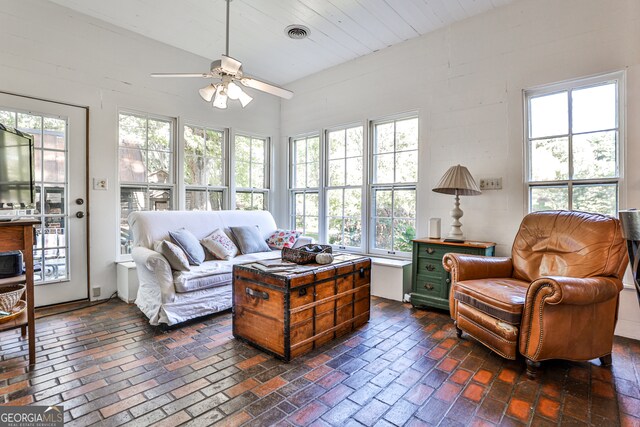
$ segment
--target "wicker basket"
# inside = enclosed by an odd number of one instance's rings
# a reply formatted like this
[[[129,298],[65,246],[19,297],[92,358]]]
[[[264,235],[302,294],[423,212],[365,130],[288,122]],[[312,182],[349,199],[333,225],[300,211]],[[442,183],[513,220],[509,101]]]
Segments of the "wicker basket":
[[[283,260],[293,262],[297,264],[305,264],[314,263],[316,256],[320,253],[332,253],[332,247],[328,245],[308,244],[295,249],[291,248],[283,248],[281,256]],[[301,250],[299,248],[308,247],[310,248],[318,246],[323,249],[319,252],[309,252]]]
[[[10,313],[21,297],[24,292],[26,287],[23,285],[8,285],[0,288],[0,310]]]

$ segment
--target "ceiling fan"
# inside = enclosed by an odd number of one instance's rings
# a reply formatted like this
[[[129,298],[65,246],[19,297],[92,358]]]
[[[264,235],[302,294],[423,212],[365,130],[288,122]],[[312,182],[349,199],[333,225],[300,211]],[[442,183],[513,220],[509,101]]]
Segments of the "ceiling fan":
[[[229,56],[229,29],[230,3],[232,0],[226,0],[226,52],[222,55],[221,59],[211,62],[210,71],[203,73],[153,73],[150,77],[192,77],[220,79],[220,83],[213,83],[199,90],[200,96],[207,102],[212,102],[214,107],[223,109],[227,108],[227,99],[239,100],[243,108],[254,99],[245,92],[242,89],[237,83],[264,92],[286,99],[292,99],[293,92],[246,75],[243,72],[241,62]]]

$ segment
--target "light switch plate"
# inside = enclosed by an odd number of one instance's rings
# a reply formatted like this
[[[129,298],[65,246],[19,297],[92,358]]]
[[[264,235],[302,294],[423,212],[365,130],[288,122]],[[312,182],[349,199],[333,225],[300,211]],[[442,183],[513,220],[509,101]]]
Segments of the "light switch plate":
[[[108,179],[104,178],[93,178],[93,189],[96,190],[108,190]]]
[[[480,179],[480,189],[483,190],[498,190],[502,189],[502,178],[500,177],[498,178],[484,178]]]

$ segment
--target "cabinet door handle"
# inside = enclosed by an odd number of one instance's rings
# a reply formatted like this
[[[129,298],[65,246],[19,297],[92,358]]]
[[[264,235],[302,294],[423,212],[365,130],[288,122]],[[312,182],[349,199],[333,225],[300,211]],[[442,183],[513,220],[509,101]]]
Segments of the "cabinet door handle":
[[[431,264],[427,264],[425,268],[427,268],[425,269],[429,271],[433,271],[437,268],[435,266]]]
[[[451,279],[449,278],[447,278],[446,281],[447,284],[450,284],[451,283]]]
[[[436,251],[432,248],[427,248],[426,251],[428,254],[432,254]]]
[[[433,285],[429,283],[425,283],[424,286],[427,290],[433,290],[434,288],[434,286]]]

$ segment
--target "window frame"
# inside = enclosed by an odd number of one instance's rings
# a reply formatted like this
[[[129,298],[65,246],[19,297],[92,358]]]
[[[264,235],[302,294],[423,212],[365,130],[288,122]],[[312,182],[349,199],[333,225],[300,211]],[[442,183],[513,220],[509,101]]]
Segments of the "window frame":
[[[234,132],[229,144],[230,148],[229,165],[230,192],[232,196],[232,205],[234,209],[238,209],[237,204],[237,193],[251,194],[252,207],[255,194],[261,194],[263,198],[263,210],[269,211],[271,207],[271,185],[272,181],[271,172],[271,165],[273,158],[271,139],[272,138],[250,132]],[[265,148],[264,159],[264,187],[238,187],[236,181],[236,137],[242,137],[249,138],[250,142],[250,153],[253,146],[253,139],[263,140]],[[250,171],[253,161],[251,154],[250,155],[249,169]],[[249,176],[251,186],[253,184],[251,174]]]
[[[305,226],[302,230],[298,229],[296,219],[296,195],[301,194],[318,194],[318,210],[317,214],[318,226],[318,241],[322,242],[326,241],[323,224],[323,213],[324,195],[321,187],[324,180],[325,172],[323,166],[324,157],[323,142],[324,141],[323,132],[319,131],[302,134],[289,138],[289,144],[288,151],[289,155],[288,162],[289,174],[288,172],[289,190],[289,210],[290,224],[291,228],[300,231],[303,235],[307,235],[306,224],[306,207],[305,210],[304,219]],[[296,179],[296,167],[295,145],[297,141],[303,140],[307,143],[308,139],[318,138],[318,185],[315,187],[295,187]],[[308,168],[305,166],[305,186],[308,182]],[[307,158],[307,152],[305,152],[305,161]],[[308,165],[309,161],[303,164]]]
[[[368,239],[366,215],[368,203],[366,187],[367,187],[368,165],[367,159],[368,147],[367,140],[368,134],[366,130],[366,126],[362,123],[352,123],[324,129],[323,133],[324,137],[320,142],[324,161],[321,165],[321,169],[325,171],[322,189],[324,199],[324,203],[320,208],[319,227],[326,243],[334,248],[342,251],[358,253],[363,253],[367,251],[368,243]],[[329,191],[341,190],[343,197],[343,212],[341,217],[344,221],[344,196],[345,190],[354,190],[360,189],[360,201],[361,205],[360,212],[361,234],[360,246],[337,245],[329,243],[329,226],[330,218],[337,218],[329,215]],[[357,185],[348,184],[346,169],[347,159],[359,158],[356,156],[347,156],[346,149],[347,131],[356,128],[362,128],[362,154],[360,157],[362,161],[362,166],[361,183]],[[329,164],[332,159],[330,157],[330,143],[329,134],[338,131],[343,131],[345,134],[345,156],[338,159],[345,161],[345,181],[343,185],[330,185],[330,173]]]
[[[187,121],[179,125],[182,131],[180,135],[181,143],[177,160],[180,164],[181,188],[181,198],[184,197],[184,202],[180,205],[187,211],[187,206],[186,196],[188,191],[204,191],[208,200],[210,192],[222,192],[222,209],[228,209],[229,203],[230,173],[231,167],[230,160],[229,137],[230,131],[226,128],[222,128],[197,124],[195,122]],[[185,181],[185,171],[184,164],[187,157],[185,148],[186,144],[184,133],[186,127],[198,128],[204,131],[206,136],[206,131],[222,132],[222,156],[221,163],[223,168],[222,175],[223,185],[195,184],[187,184]]]
[[[539,86],[523,90],[523,130],[524,152],[523,160],[524,182],[524,205],[526,212],[532,212],[532,188],[566,188],[568,201],[567,206],[568,211],[573,209],[573,193],[574,187],[597,184],[616,186],[616,217],[621,205],[625,205],[624,176],[625,128],[625,108],[626,104],[625,89],[625,80],[626,74],[622,71],[569,80],[552,84]],[[617,130],[616,153],[616,176],[603,178],[573,178],[574,165],[572,148],[574,136],[585,135],[598,132],[609,132]],[[592,130],[585,132],[574,132],[572,128],[572,113],[573,101],[571,95],[573,91],[602,86],[611,83],[616,83],[616,127],[609,129]],[[568,125],[567,134],[531,138],[531,113],[530,102],[532,98],[550,95],[567,92],[567,115]],[[536,181],[532,180],[532,141],[559,137],[567,139],[568,161],[568,178],[563,180]]]
[[[388,190],[392,191],[392,207],[394,206],[393,202],[396,191],[410,190],[414,191],[415,197],[414,228],[417,233],[418,207],[418,185],[419,163],[416,172],[416,181],[410,182],[374,183],[375,171],[375,126],[381,124],[392,123],[417,118],[417,140],[416,153],[419,161],[420,143],[420,117],[418,113],[414,111],[371,120],[370,119],[368,128],[369,132],[369,152],[368,157],[369,163],[368,186],[368,216],[367,220],[368,230],[367,249],[368,253],[373,255],[400,258],[410,258],[412,255],[412,251],[406,251],[379,249],[375,247],[376,230],[375,199],[375,192],[381,190]],[[394,149],[393,154],[404,151],[395,151],[395,124],[394,126]],[[392,208],[392,222],[396,218],[393,213],[396,210]],[[395,179],[395,163],[394,161],[394,181]],[[394,235],[391,240],[395,239]]]
[[[118,228],[118,233],[116,233],[117,243],[117,260],[122,261],[131,259],[131,254],[122,252],[120,237],[120,230],[122,206],[122,188],[137,189],[143,188],[146,193],[145,200],[147,208],[150,207],[150,191],[157,190],[169,190],[171,194],[170,204],[167,210],[175,210],[178,205],[178,181],[177,177],[178,163],[177,157],[178,147],[178,136],[177,134],[178,122],[177,118],[171,117],[128,109],[119,109],[117,113],[117,143],[115,144],[116,156],[118,160],[117,177],[118,188],[117,189],[117,197],[116,212]],[[121,115],[127,115],[141,118],[146,120],[146,141],[148,141],[148,121],[153,120],[166,122],[170,124],[170,147],[169,156],[170,171],[168,175],[169,183],[150,183],[147,177],[145,182],[122,181],[120,175],[120,151],[121,147],[120,132],[120,119]],[[148,147],[144,150],[148,153]]]

